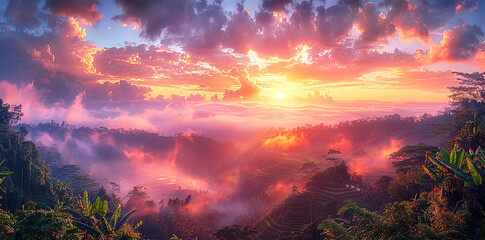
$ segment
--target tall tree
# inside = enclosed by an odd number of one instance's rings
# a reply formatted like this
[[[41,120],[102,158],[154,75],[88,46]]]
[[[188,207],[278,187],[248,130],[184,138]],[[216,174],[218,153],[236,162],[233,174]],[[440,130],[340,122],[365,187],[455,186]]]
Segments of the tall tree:
[[[449,87],[450,92],[451,90],[452,95],[450,96],[451,100],[451,104],[455,106],[463,103],[484,102],[485,100],[485,72],[481,73],[477,72],[472,73],[452,72],[458,76],[459,86],[453,86]]]
[[[1,200],[2,208],[9,210],[19,209],[22,205],[31,200],[37,202],[41,208],[49,208],[53,207],[53,195],[51,191],[52,184],[47,169],[44,165],[44,161],[40,157],[40,153],[34,143],[24,140],[27,133],[26,128],[20,128],[18,132],[10,129],[11,125],[17,123],[23,114],[20,106],[13,106],[6,104],[0,99],[0,161],[5,161],[2,166],[2,170],[9,170],[15,173],[8,176],[3,182],[7,188],[6,197]]]
[[[423,143],[421,143],[414,145],[408,145],[391,154],[390,159],[393,165],[396,169],[396,173],[406,173],[414,169],[421,169],[421,165],[425,162],[426,157],[426,153],[429,152],[435,153],[439,150],[437,147],[428,145]]]

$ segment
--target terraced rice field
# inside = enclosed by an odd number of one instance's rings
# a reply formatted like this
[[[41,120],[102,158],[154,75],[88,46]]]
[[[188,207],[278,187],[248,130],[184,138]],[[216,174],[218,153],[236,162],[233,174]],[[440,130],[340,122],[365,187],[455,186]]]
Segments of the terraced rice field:
[[[321,173],[316,174],[307,184],[302,192],[294,192],[286,199],[269,213],[261,218],[256,224],[259,234],[258,239],[291,239],[292,233],[300,230],[303,225],[308,224],[317,219],[325,218],[330,215],[335,215],[337,211],[345,200],[357,200],[365,195],[363,191],[345,183],[348,177],[343,174],[339,174],[339,167],[332,167]]]

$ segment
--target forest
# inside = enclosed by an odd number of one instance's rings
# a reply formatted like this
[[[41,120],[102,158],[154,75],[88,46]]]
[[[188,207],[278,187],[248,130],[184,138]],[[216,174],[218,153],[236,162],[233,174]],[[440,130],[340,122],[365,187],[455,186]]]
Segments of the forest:
[[[85,139],[95,133],[107,137],[115,137],[118,146],[141,144],[164,157],[168,150],[179,144],[191,156],[198,156],[211,149],[209,157],[216,164],[221,161],[233,162],[242,161],[231,154],[235,148],[230,142],[219,142],[200,135],[163,136],[140,130],[76,128],[65,123],[18,124],[23,115],[21,106],[13,106],[0,100],[0,136],[1,183],[0,238],[5,239],[485,239],[485,150],[485,73],[456,73],[460,86],[451,87],[450,106],[447,111],[435,116],[407,117],[393,115],[380,118],[355,120],[332,125],[307,126],[290,130],[279,130],[276,136],[305,134],[311,142],[318,145],[333,136],[347,133],[347,140],[363,145],[374,145],[385,137],[404,135],[414,144],[406,145],[388,155],[387,161],[393,165],[392,174],[368,177],[348,168],[356,154],[345,155],[345,150],[331,149],[320,153],[328,164],[323,168],[314,162],[286,161],[297,165],[301,174],[286,181],[283,187],[288,189],[282,193],[277,192],[274,182],[251,172],[262,171],[283,171],[283,175],[293,174],[278,166],[257,166],[261,159],[274,158],[279,162],[285,159],[276,153],[290,155],[321,150],[310,146],[303,149],[274,147],[266,154],[259,153],[260,148],[242,154],[254,169],[240,174],[248,176],[237,185],[230,185],[236,193],[232,196],[251,205],[245,214],[232,217],[229,225],[220,225],[226,214],[209,204],[204,205],[194,200],[207,195],[205,189],[178,191],[180,197],[152,200],[144,186],[135,184],[123,197],[117,182],[102,183],[94,179],[80,166],[61,158],[60,149],[35,144],[32,140],[46,132],[62,140],[67,135],[80,139]],[[100,146],[99,159],[83,161],[102,161],[109,165],[125,164],[115,156],[119,149]],[[217,173],[204,168],[206,158],[198,158],[187,165],[200,164],[186,171]],[[364,166],[372,154],[361,154],[360,160]],[[81,151],[75,146],[71,146],[70,152]],[[263,160],[270,165],[274,162]],[[417,141],[427,139],[425,143]]]

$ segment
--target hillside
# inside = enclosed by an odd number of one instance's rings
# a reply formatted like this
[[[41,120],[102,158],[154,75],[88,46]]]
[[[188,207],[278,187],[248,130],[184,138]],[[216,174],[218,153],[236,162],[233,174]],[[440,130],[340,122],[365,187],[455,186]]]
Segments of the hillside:
[[[300,230],[305,224],[309,224],[318,219],[326,218],[330,215],[335,216],[338,209],[342,206],[345,200],[353,200],[358,202],[364,195],[364,191],[349,184],[349,176],[346,165],[342,162],[341,164],[327,169],[314,175],[301,192],[296,189],[283,201],[266,215],[261,218],[256,224],[259,234],[257,239],[291,239],[292,233]]]

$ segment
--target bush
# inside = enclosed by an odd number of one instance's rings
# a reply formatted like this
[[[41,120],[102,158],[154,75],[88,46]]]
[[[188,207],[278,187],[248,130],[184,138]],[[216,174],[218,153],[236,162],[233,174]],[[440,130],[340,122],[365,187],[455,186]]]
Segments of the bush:
[[[15,226],[16,230],[14,239],[32,240],[49,239],[64,239],[66,240],[81,239],[82,237],[81,233],[73,226],[68,215],[55,211],[50,211],[40,210],[38,211],[31,211],[27,212],[25,217],[18,222]]]

